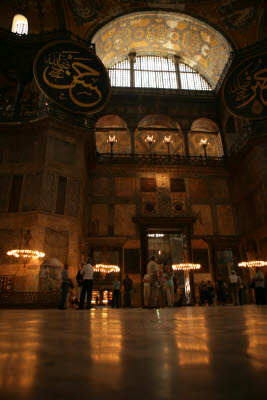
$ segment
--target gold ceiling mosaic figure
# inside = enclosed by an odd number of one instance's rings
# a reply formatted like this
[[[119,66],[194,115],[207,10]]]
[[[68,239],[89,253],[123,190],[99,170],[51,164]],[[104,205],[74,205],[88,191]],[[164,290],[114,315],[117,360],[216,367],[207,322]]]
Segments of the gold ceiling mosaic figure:
[[[107,24],[96,33],[93,38],[96,48],[97,55],[101,58],[106,67],[110,67],[116,63],[126,58],[130,52],[134,52],[138,55],[143,54],[152,54],[164,56],[168,54],[179,55],[184,63],[197,70],[206,77],[214,89],[218,81],[231,52],[231,46],[223,36],[213,28],[200,20],[178,13],[156,11],[139,12],[120,17]]]

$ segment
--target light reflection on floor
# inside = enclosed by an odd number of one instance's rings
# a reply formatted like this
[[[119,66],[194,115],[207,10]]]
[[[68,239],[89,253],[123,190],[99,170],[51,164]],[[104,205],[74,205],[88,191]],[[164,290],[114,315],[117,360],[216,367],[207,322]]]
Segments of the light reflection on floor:
[[[245,399],[265,398],[267,387],[267,307],[248,306],[244,307],[228,307],[162,309],[158,310],[129,309],[96,309],[80,311],[72,310],[0,310],[0,400],[38,400],[72,399],[82,397],[87,393],[90,398],[102,399],[112,397],[134,400],[149,398],[156,400],[200,398],[222,400],[226,399],[235,400],[239,396]]]

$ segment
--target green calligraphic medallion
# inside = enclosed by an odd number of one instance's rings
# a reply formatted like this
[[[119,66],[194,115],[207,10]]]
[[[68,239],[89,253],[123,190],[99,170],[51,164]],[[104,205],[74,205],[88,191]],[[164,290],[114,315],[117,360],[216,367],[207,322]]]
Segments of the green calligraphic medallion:
[[[83,114],[91,114],[100,111],[107,103],[110,97],[111,90],[109,77],[106,68],[97,56],[83,44],[72,41],[56,41],[48,44],[41,49],[35,57],[34,66],[34,74],[36,82],[41,90],[49,99],[60,107],[71,112]]]
[[[223,89],[223,96],[225,104],[232,114],[242,118],[251,119],[261,119],[267,117],[267,53],[262,53],[249,58],[248,58],[242,62],[231,71],[224,84]]]

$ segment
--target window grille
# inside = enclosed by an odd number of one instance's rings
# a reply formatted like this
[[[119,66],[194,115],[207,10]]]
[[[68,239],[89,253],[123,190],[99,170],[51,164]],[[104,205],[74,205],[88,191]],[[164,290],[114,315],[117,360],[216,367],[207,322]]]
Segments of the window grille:
[[[131,66],[128,60],[121,61],[108,69],[111,82],[111,86],[124,87],[131,87],[131,71],[134,76],[134,86],[138,88],[151,88],[174,89],[179,88],[177,80],[179,74],[180,75],[181,89],[200,90],[212,90],[208,82],[197,72],[185,64],[179,62],[179,71],[176,71],[175,64],[172,58],[167,58],[155,56],[142,56],[136,58],[132,72],[131,70]]]

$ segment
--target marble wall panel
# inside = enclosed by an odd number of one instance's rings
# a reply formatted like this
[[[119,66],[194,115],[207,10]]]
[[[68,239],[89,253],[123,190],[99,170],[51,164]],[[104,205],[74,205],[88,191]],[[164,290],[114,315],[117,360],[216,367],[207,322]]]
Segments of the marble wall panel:
[[[21,229],[0,229],[0,264],[9,264],[17,261],[14,257],[10,257],[6,254],[9,250],[21,248],[21,244],[23,237],[23,233]]]
[[[8,202],[9,192],[11,181],[11,176],[0,176],[0,212],[6,212],[8,208]]]
[[[216,207],[217,211],[218,229],[218,233],[222,235],[235,235],[235,226],[233,217],[233,213],[232,206],[230,205],[217,205]]]
[[[115,205],[114,214],[114,234],[118,236],[136,236],[136,225],[133,221],[132,219],[136,214],[136,205],[134,204],[117,204]]]
[[[190,195],[193,197],[202,198],[206,198],[210,196],[210,191],[209,189],[207,180],[203,179],[189,179],[189,187]]]
[[[100,235],[100,236],[109,234],[108,233],[108,205],[106,204],[92,204],[91,213],[91,231],[94,236]]]
[[[136,180],[135,178],[121,177],[116,177],[115,180],[115,196],[127,197],[131,197],[136,195]]]
[[[96,178],[93,180],[92,187],[92,192],[94,196],[107,196],[108,194],[108,185],[109,183],[108,178],[102,177],[100,178]]]
[[[34,174],[26,175],[24,178],[23,190],[22,211],[26,212],[29,211],[34,211],[39,209],[40,205],[41,194],[42,178],[42,174],[40,173],[36,173]]]
[[[79,217],[79,213],[80,193],[80,183],[78,180],[74,179],[71,178],[68,183],[68,187],[67,192],[68,190],[67,197],[67,215],[74,217]]]
[[[224,199],[229,197],[229,188],[228,181],[225,179],[221,178],[217,178],[212,181],[212,187],[213,197],[218,198],[224,198]]]
[[[55,184],[56,177],[54,173],[50,172],[48,172],[45,177],[44,184],[44,189],[43,189],[41,205],[42,210],[49,212],[52,212],[53,204],[54,200]]]
[[[63,264],[68,262],[68,255],[69,235],[69,231],[65,231],[55,230],[47,227],[45,230],[44,251],[46,255],[47,258],[55,258],[62,262]]]
[[[140,178],[140,184],[141,192],[156,192],[156,179],[154,178]]]
[[[213,225],[211,211],[211,207],[208,205],[194,205],[193,204],[192,209],[193,214],[197,217],[197,219],[194,224],[194,234],[197,235],[212,235],[213,233]]]
[[[47,156],[50,161],[55,161],[66,164],[73,164],[75,163],[76,155],[76,145],[67,141],[58,139],[58,138],[49,137],[48,139],[47,150]]]

